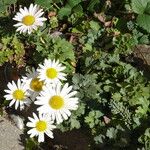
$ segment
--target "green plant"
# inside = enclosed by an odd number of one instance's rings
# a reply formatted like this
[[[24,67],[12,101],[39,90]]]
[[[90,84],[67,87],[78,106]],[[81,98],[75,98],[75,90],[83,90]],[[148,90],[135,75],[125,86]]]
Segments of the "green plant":
[[[150,32],[149,28],[150,29],[149,23],[150,21],[150,1],[148,0],[132,0],[132,3],[131,3],[133,11],[138,14],[137,21],[138,25],[144,29],[149,33]]]
[[[14,4],[18,1],[16,0],[0,0],[0,17],[2,13],[7,13],[8,12],[7,9],[11,4]]]
[[[23,45],[17,37],[18,36],[13,35],[15,36],[8,37],[10,36],[6,37],[3,37],[1,40],[1,44],[0,59],[0,65],[2,65],[6,62],[12,62],[10,63],[14,62],[19,66],[20,64],[20,66],[24,65],[23,56],[24,58],[25,52],[24,45]]]
[[[4,11],[14,6],[17,10],[19,5],[28,6],[26,1],[0,1],[0,8],[2,24],[0,24],[0,66],[7,62],[14,63],[18,66],[24,65],[26,68],[35,66],[36,67],[45,59],[59,59],[66,67],[66,73],[68,73],[67,81],[73,85],[73,89],[78,91],[77,97],[79,98],[79,106],[78,110],[73,112],[70,118],[57,126],[62,131],[70,131],[76,128],[86,130],[91,140],[91,149],[96,149],[97,144],[102,149],[108,148],[115,149],[144,149],[149,150],[150,146],[149,138],[150,136],[149,130],[150,102],[150,82],[148,78],[144,76],[143,72],[138,70],[136,64],[134,64],[134,47],[140,44],[150,44],[150,24],[150,0],[142,0],[105,1],[93,0],[86,1],[76,0],[34,0],[33,3],[40,5],[45,12],[45,16],[47,20],[44,25],[31,35],[23,34],[17,34],[12,26],[10,26],[10,32],[6,32],[5,23],[9,20],[11,25],[13,23],[11,19],[15,12]],[[26,139],[26,148],[30,149],[42,146],[42,144],[38,145],[34,140]],[[126,58],[132,58],[132,61],[127,62]],[[145,66],[143,65],[143,71]]]

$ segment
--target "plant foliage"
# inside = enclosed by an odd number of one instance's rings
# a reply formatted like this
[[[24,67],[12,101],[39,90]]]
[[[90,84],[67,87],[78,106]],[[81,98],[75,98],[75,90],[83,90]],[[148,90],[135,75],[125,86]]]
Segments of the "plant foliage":
[[[150,1],[148,0],[132,0],[132,8],[134,12],[138,14],[137,21],[138,25],[143,28],[148,32],[150,32],[150,28],[149,24],[150,20]]]
[[[143,70],[138,70],[134,60],[134,47],[140,44],[150,44],[150,0],[126,0],[120,1],[116,0],[112,1],[88,0],[34,0],[31,2],[40,5],[45,12],[45,16],[47,20],[44,26],[38,29],[37,31],[30,35],[15,33],[15,29],[11,27],[9,34],[6,31],[5,25],[0,24],[0,66],[8,62],[14,63],[18,66],[23,66],[27,67],[38,66],[45,58],[58,59],[67,66],[66,72],[69,73],[68,82],[72,84],[74,89],[78,91],[79,102],[79,106],[78,110],[73,112],[70,118],[57,127],[62,131],[70,131],[73,129],[82,129],[87,132],[91,140],[90,148],[95,150],[97,144],[99,149],[127,149],[150,150],[150,144],[150,83],[149,78],[145,77]],[[19,5],[28,6],[25,1],[9,0],[0,0],[0,22],[12,18],[19,8]],[[33,149],[40,146],[34,140],[26,139],[26,149]],[[9,24],[13,24],[12,20]]]

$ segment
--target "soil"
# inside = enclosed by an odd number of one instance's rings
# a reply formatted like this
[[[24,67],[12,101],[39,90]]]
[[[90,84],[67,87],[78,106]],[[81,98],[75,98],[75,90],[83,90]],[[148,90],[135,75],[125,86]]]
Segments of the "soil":
[[[130,63],[132,65],[140,71],[142,71],[145,77],[149,80],[150,80],[150,46],[146,45],[139,45],[135,47],[134,52],[133,54],[125,58],[126,62]]]

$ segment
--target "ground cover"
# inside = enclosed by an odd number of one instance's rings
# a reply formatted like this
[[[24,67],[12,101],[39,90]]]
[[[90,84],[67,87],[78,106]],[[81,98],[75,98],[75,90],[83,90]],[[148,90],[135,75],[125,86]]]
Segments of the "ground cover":
[[[0,81],[1,84],[0,89],[0,109],[1,115],[6,114],[8,115],[7,119],[15,123],[23,131],[22,143],[27,150],[34,149],[70,149],[74,150],[101,149],[122,149],[126,149],[149,150],[150,148],[150,79],[150,24],[150,0],[122,0],[124,1],[98,0],[59,0],[55,1],[51,0],[34,0],[30,1],[18,0],[0,0],[0,64],[1,68]],[[18,116],[21,121],[16,123],[17,116],[15,119],[10,115]]]

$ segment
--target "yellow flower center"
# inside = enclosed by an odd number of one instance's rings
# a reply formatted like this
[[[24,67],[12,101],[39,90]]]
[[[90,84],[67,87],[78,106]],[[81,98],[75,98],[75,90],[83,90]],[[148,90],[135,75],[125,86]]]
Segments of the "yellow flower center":
[[[18,89],[14,91],[12,95],[13,95],[13,98],[20,101],[24,100],[25,96],[24,92],[22,90]]]
[[[39,80],[38,78],[36,78],[32,79],[32,81],[30,83],[30,88],[34,91],[38,92],[41,91],[44,84],[44,82]]]
[[[60,96],[54,95],[54,96],[50,98],[49,103],[50,107],[52,107],[52,108],[57,110],[58,109],[62,108],[64,105],[64,99]]]
[[[33,25],[35,21],[35,17],[31,15],[26,15],[28,16],[23,17],[22,22],[24,24],[27,26]]]
[[[47,127],[47,123],[44,121],[38,121],[36,124],[36,129],[40,132],[41,132],[45,131]]]
[[[56,69],[52,68],[48,68],[46,71],[46,76],[51,79],[53,79],[57,77],[57,73],[58,74]]]

